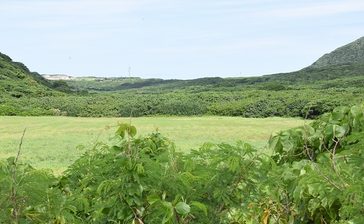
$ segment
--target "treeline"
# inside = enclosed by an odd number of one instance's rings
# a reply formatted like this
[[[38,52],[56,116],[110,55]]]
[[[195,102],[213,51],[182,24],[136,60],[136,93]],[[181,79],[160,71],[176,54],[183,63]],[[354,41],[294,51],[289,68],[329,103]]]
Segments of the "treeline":
[[[136,137],[136,127],[125,124],[120,124],[115,134],[119,141],[114,145],[98,144],[82,156],[60,176],[56,177],[46,170],[36,170],[29,165],[21,163],[21,157],[11,158],[0,162],[0,220],[5,223],[132,223],[136,224],[151,223],[185,224],[192,223],[283,223],[327,223],[344,224],[364,222],[364,183],[363,179],[364,167],[364,106],[340,107],[311,124],[279,133],[270,139],[266,154],[257,151],[248,144],[240,142],[235,145],[221,144],[207,144],[187,154],[178,153],[174,149],[174,144],[157,132],[144,137]]]
[[[348,88],[333,88],[324,90],[313,89],[283,90],[278,91],[250,89],[229,91],[225,90],[217,91],[213,89],[195,90],[168,92],[128,91],[107,94],[103,93],[80,95],[73,94],[61,96],[54,96],[10,98],[6,98],[0,99],[0,115],[6,115],[10,116],[17,115],[29,116],[52,115],[94,117],[99,117],[103,116],[112,117],[138,116],[169,115],[197,116],[208,115],[234,116],[251,117],[268,117],[272,116],[295,117],[314,118],[326,112],[330,111],[335,107],[341,105],[352,105],[361,101],[364,94],[364,89]]]

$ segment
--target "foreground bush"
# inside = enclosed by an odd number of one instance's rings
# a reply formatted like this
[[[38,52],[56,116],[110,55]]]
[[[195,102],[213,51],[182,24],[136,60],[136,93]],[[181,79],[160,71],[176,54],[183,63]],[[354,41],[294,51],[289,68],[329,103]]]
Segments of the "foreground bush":
[[[117,140],[113,146],[99,144],[81,157],[61,176],[57,178],[48,172],[34,169],[28,165],[19,163],[18,158],[11,158],[0,163],[0,220],[7,223],[204,223],[364,223],[364,131],[364,106],[336,108],[333,112],[306,126],[281,132],[270,139],[268,154],[259,153],[248,144],[239,143],[235,145],[221,144],[205,144],[199,149],[186,154],[175,152],[173,143],[157,133],[144,137],[136,138],[136,128],[130,125],[121,124],[116,132]]]

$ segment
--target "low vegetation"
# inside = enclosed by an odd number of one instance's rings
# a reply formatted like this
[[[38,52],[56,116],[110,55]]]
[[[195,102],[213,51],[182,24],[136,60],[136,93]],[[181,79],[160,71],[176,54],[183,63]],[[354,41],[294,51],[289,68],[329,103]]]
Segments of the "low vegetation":
[[[136,137],[136,127],[126,124],[120,124],[115,132],[120,141],[111,145],[100,145],[87,152],[68,168],[62,176],[56,177],[47,171],[34,169],[28,164],[23,164],[18,157],[12,157],[0,163],[0,202],[1,206],[0,219],[7,223],[173,223],[364,223],[364,182],[362,178],[364,158],[363,150],[364,106],[340,107],[311,124],[281,132],[273,136],[269,141],[270,153],[260,153],[247,143],[229,144],[207,144],[186,154],[176,152],[174,144],[159,133],[154,133],[144,137]]]

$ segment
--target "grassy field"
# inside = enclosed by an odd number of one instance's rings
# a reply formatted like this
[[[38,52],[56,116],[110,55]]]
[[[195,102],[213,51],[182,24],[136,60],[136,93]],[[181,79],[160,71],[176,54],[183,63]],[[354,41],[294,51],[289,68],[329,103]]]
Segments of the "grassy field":
[[[21,137],[24,128],[27,128],[23,143],[21,161],[29,162],[38,168],[49,168],[58,173],[62,171],[85,151],[90,148],[97,142],[106,142],[111,141],[115,130],[115,125],[119,122],[129,122],[129,118],[84,118],[62,117],[0,117],[0,158],[5,158],[16,155],[17,150]],[[217,143],[224,142],[233,143],[240,140],[248,142],[258,147],[264,147],[271,133],[281,130],[302,125],[304,121],[299,119],[277,118],[253,119],[234,117],[145,117],[141,118],[133,118],[132,123],[138,128],[138,135],[145,135],[157,130],[161,133],[175,142],[178,150],[187,151],[193,148],[197,148],[205,142],[210,142]]]

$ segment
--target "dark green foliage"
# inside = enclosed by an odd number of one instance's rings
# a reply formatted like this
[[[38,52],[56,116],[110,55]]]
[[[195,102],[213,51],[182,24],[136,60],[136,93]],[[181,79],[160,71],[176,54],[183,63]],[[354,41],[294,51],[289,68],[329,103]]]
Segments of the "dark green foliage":
[[[282,180],[281,185],[286,188],[284,193],[276,198],[271,198],[272,203],[282,206],[287,211],[285,215],[288,221],[299,217],[305,223],[309,222],[318,223],[362,223],[364,219],[364,191],[363,178],[361,174],[364,170],[363,164],[364,160],[363,146],[364,132],[364,106],[355,106],[350,108],[346,107],[339,107],[312,124],[301,128],[285,131],[274,137],[270,140],[270,146],[275,152],[273,159],[280,165],[278,171],[272,172],[272,178]],[[271,185],[273,189],[279,190],[279,187]]]
[[[121,124],[116,133],[121,142],[113,146],[102,146],[91,151],[82,157],[69,168],[61,179],[59,187],[65,192],[70,201],[74,202],[77,212],[77,219],[90,223],[108,223],[112,222],[121,223],[186,223],[194,219],[194,215],[201,215],[201,220],[206,220],[206,207],[201,203],[193,200],[192,194],[193,190],[188,184],[183,169],[183,164],[180,159],[181,155],[175,152],[173,144],[157,133],[143,138],[130,139],[136,132],[135,127],[125,124]]]
[[[261,117],[277,116],[314,118],[340,105],[352,105],[360,102],[364,93],[364,89],[360,87],[343,89],[335,88],[322,90],[318,89],[310,89],[277,91],[257,90],[253,89],[224,91],[206,90],[201,92],[189,91],[184,91],[153,93],[138,91],[128,91],[120,93],[102,93],[82,95],[48,96],[33,98],[24,97],[16,98],[3,98],[0,107],[0,114],[5,115],[60,115],[90,117],[99,117],[103,116],[116,117],[120,116],[127,117],[131,115],[135,117],[141,116],[164,115],[182,115],[186,116],[197,115],[221,115],[228,116]]]
[[[364,151],[364,105],[350,107],[339,107],[316,121],[302,127],[281,132],[270,139],[268,155],[259,153],[248,144],[240,142],[235,145],[221,144],[205,144],[199,149],[186,154],[175,152],[173,143],[157,133],[144,137],[136,137],[136,128],[129,124],[120,124],[117,130],[114,145],[99,144],[82,156],[61,176],[57,178],[45,171],[34,169],[28,165],[17,163],[14,157],[0,163],[0,221],[7,223],[183,223],[280,223],[284,224],[295,223],[309,224],[314,223],[364,223]]]
[[[64,92],[71,92],[74,90],[69,86],[68,86],[67,82],[66,82],[62,80],[55,80],[57,81],[52,81],[50,87],[57,90]]]

